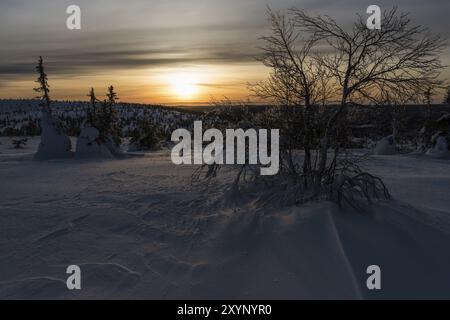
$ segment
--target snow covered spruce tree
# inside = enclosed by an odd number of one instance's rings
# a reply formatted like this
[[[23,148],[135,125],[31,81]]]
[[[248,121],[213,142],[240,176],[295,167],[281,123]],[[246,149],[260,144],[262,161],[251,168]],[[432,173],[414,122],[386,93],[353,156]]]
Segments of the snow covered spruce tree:
[[[117,94],[114,90],[114,88],[112,85],[108,87],[107,98],[104,102],[103,108],[104,112],[104,119],[109,126],[109,138],[116,146],[120,146],[121,142],[122,132],[121,133],[120,119],[119,114],[116,108],[116,104],[119,99]]]
[[[86,117],[87,115],[85,126],[94,126],[96,122],[97,118],[97,111],[96,104],[98,100],[97,99],[95,93],[94,88],[91,88],[91,89],[87,96],[89,97],[89,105],[86,112]]]
[[[106,96],[107,97],[101,104],[98,115],[97,128],[99,129],[101,142],[104,142],[107,147],[114,156],[123,156],[123,152],[120,148],[122,135],[121,130],[120,119],[119,114],[116,108],[116,105],[118,98],[117,94],[114,90],[114,88],[112,85],[108,87],[108,89]]]
[[[129,151],[141,151],[156,150],[161,147],[161,142],[165,137],[164,131],[160,126],[154,123],[149,119],[146,116],[141,119],[137,119],[137,126],[131,131],[130,136],[131,136],[130,143]]]
[[[103,132],[103,136],[99,129],[103,129],[103,120],[97,106],[98,100],[95,95],[94,87],[93,89],[92,87],[88,95],[90,99],[89,105],[86,114],[86,121],[77,140],[76,157],[79,158],[112,158],[113,156],[106,144],[107,133]]]
[[[109,86],[106,96],[106,99],[100,102],[95,95],[93,87],[88,94],[90,101],[86,116],[85,126],[80,135],[77,145],[77,157],[124,157],[124,152],[120,149],[122,132],[121,131],[120,118],[119,114],[116,108],[116,104],[118,97],[113,86]]]
[[[40,57],[36,69],[39,76],[36,81],[39,86],[33,89],[41,95],[38,97],[41,101],[40,105],[41,111],[41,119],[40,123],[41,129],[41,141],[39,145],[37,153],[33,156],[36,160],[44,160],[64,158],[69,158],[73,156],[71,149],[71,142],[69,137],[62,132],[61,126],[52,115],[50,92],[47,74],[45,73],[43,59]]]

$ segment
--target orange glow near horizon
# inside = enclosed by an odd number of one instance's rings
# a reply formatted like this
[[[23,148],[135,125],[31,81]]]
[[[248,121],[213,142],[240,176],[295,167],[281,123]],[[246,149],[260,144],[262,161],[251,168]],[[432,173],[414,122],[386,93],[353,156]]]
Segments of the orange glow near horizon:
[[[238,64],[224,65],[214,64],[206,65],[176,66],[168,68],[158,68],[119,70],[111,73],[101,73],[69,76],[53,75],[49,72],[50,95],[53,100],[87,100],[87,94],[90,88],[94,87],[97,97],[103,99],[107,87],[112,84],[116,89],[121,101],[148,104],[184,105],[208,104],[213,100],[220,100],[226,97],[232,100],[246,100],[249,96],[248,83],[266,79],[268,70],[255,62],[250,64]],[[33,77],[7,82],[0,87],[0,98],[34,98],[35,94],[33,91],[35,75]]]

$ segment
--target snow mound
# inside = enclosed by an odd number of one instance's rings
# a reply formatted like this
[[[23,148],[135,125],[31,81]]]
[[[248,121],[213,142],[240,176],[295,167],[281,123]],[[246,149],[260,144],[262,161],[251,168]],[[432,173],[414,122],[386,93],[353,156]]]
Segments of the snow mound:
[[[393,137],[389,136],[384,138],[378,142],[374,150],[374,155],[392,155],[396,154],[396,148]]]
[[[445,137],[443,136],[438,136],[435,141],[435,143],[434,147],[430,149],[426,154],[435,158],[444,159],[450,159],[450,153],[447,141]]]
[[[99,136],[99,132],[96,128],[92,127],[85,127],[81,132],[77,140],[76,155],[77,158],[114,158],[110,151],[106,145],[98,142]]]
[[[66,158],[70,158],[73,156],[73,152],[71,150],[71,143],[70,138],[66,135],[61,133],[56,129],[53,121],[50,114],[46,112],[42,113],[41,124],[42,130],[41,141],[37,151],[34,157],[37,160],[45,160]]]

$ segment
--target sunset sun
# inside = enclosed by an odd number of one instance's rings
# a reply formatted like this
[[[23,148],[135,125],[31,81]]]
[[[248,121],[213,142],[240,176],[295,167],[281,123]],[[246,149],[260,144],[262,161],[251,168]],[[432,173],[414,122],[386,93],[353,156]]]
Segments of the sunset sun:
[[[191,72],[180,72],[174,73],[169,75],[169,81],[171,88],[171,90],[175,97],[181,100],[189,100],[194,98],[199,93],[198,80],[198,76]]]

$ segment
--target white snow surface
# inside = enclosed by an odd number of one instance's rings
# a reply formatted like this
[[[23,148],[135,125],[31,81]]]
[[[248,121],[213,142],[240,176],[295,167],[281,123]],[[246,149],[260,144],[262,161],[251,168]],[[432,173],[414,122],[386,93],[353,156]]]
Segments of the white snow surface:
[[[339,298],[345,299],[450,298],[450,196],[450,162],[419,155],[373,156],[367,163],[367,168],[384,178],[394,198],[390,201],[379,201],[363,211],[341,208],[327,201],[320,201],[297,207],[279,207],[265,204],[260,197],[251,194],[232,198],[225,190],[234,177],[231,169],[207,187],[190,183],[194,166],[176,166],[171,163],[168,150],[148,153],[144,157],[106,160],[66,159],[41,162],[31,161],[40,138],[31,138],[25,149],[13,150],[9,138],[0,138],[0,299],[53,299],[283,299]],[[380,265],[382,273],[382,291],[369,291],[366,286],[367,266]],[[66,286],[66,268],[73,263],[81,268],[81,290],[68,290]]]

